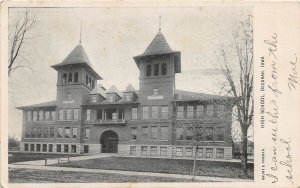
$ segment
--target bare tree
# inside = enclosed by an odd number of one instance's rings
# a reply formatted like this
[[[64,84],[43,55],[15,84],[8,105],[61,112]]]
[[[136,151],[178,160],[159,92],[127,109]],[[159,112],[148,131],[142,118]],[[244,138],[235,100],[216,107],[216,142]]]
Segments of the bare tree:
[[[25,58],[23,49],[26,41],[27,40],[31,38],[28,35],[29,31],[32,29],[36,22],[35,16],[31,16],[30,17],[29,12],[27,8],[23,14],[17,17],[15,23],[11,24],[9,30],[9,52],[8,73],[9,78],[13,73],[16,70],[20,68],[27,68],[32,69],[30,66],[26,65],[26,56]]]
[[[242,171],[244,175],[247,175],[247,149],[248,127],[252,124],[253,120],[253,114],[254,110],[253,105],[253,29],[252,20],[250,16],[244,21],[241,21],[239,27],[232,37],[234,38],[232,46],[233,46],[232,51],[230,51],[230,46],[225,47],[221,47],[220,52],[217,56],[217,60],[221,66],[222,70],[228,84],[228,89],[227,91],[234,99],[237,111],[237,120],[239,123],[241,130],[242,149],[241,154],[241,161]],[[236,70],[232,67],[239,68]]]

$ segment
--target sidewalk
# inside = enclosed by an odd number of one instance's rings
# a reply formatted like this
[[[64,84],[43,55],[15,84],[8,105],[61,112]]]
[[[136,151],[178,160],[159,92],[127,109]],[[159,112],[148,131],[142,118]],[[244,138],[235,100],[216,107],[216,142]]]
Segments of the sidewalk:
[[[95,173],[99,173],[118,174],[123,175],[144,176],[161,177],[176,178],[191,179],[192,177],[191,175],[171,174],[158,173],[146,172],[129,171],[109,170],[95,169],[77,168],[63,167],[49,166],[45,166],[35,165],[37,166],[31,165],[21,164],[17,164],[13,163],[15,164],[9,164],[9,168],[20,169],[26,169],[41,170],[58,171],[63,172],[61,171],[68,172],[80,172]],[[244,179],[225,178],[217,177],[197,176],[196,175],[195,179],[204,181],[225,182],[251,182],[254,180]]]

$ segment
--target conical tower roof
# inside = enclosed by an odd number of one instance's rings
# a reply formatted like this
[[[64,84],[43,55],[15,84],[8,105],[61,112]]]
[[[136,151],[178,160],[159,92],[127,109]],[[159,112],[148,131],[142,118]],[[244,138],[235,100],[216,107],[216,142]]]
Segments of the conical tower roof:
[[[169,53],[173,52],[173,51],[169,45],[161,31],[159,31],[153,39],[146,49],[143,54],[142,54],[139,56],[151,55],[167,53]]]
[[[112,85],[106,93],[108,94],[113,93],[118,94],[121,98],[121,92],[117,89],[115,85]]]
[[[136,93],[135,89],[134,88],[131,84],[128,84],[128,85],[125,90],[124,93],[131,92]]]

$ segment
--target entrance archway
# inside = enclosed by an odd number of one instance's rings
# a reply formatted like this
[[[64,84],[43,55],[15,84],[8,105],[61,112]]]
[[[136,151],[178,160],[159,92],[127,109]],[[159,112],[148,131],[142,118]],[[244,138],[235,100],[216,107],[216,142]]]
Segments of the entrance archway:
[[[118,147],[119,138],[116,132],[115,132],[111,130],[107,130],[102,133],[100,137],[101,151],[103,153],[117,153]]]

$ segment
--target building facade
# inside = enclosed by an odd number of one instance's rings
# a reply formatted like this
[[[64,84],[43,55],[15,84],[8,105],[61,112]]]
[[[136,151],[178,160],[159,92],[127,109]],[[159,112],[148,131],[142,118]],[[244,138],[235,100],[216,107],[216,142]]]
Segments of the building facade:
[[[139,90],[135,90],[130,83],[122,93],[113,85],[108,90],[98,82],[103,79],[93,68],[81,44],[75,47],[69,55],[60,63],[52,66],[57,72],[57,91],[56,100],[28,106],[17,107],[23,111],[21,150],[25,152],[37,152],[83,154],[117,153],[123,156],[176,158],[192,158],[196,149],[195,142],[195,129],[197,129],[199,139],[197,154],[198,158],[213,158],[232,159],[231,135],[232,113],[232,100],[226,97],[186,91],[176,89],[175,76],[181,72],[181,53],[170,48],[163,34],[159,31],[143,54],[133,57],[139,71]]]

